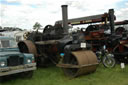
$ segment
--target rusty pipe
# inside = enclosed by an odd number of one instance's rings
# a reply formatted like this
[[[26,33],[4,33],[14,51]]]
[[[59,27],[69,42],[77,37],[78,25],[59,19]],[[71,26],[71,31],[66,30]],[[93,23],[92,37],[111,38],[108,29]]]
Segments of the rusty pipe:
[[[109,18],[111,30],[111,34],[114,34],[114,25],[115,27],[114,20],[114,9],[109,9]]]
[[[66,33],[68,33],[68,8],[67,10],[68,5],[64,5],[60,6],[62,7],[62,18],[63,22],[62,26],[63,26],[65,34]]]

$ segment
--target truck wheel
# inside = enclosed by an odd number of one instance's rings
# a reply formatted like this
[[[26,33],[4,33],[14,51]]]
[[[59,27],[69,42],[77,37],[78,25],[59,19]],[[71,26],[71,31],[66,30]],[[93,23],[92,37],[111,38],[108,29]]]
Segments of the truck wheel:
[[[0,82],[1,84],[4,80],[4,77],[0,77]]]
[[[29,71],[28,72],[24,72],[20,75],[24,78],[32,78],[33,74],[33,71]]]
[[[116,63],[115,59],[113,58],[115,57],[103,57],[102,64],[103,62],[104,67],[111,68],[115,67]]]

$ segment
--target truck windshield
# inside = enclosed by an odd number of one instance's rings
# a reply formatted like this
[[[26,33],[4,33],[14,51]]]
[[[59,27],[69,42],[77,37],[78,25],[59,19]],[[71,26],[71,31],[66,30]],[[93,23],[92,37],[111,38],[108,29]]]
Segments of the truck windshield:
[[[8,48],[17,47],[16,41],[13,39],[1,39],[0,42],[0,48]]]

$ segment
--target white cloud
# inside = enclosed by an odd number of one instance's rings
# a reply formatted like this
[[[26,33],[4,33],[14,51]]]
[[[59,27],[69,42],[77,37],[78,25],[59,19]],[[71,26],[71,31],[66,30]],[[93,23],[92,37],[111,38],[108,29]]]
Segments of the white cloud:
[[[128,2],[124,4],[126,5],[127,6],[128,6]]]
[[[0,27],[2,24],[2,11],[1,13],[2,9],[2,5],[0,3]]]
[[[55,22],[56,21],[62,19],[61,9],[61,5],[63,4],[67,4],[69,5],[68,8],[69,18],[81,17],[91,15],[100,14],[108,11],[109,8],[117,8],[117,6],[116,4],[122,0],[88,0],[5,0],[11,3],[16,2],[21,3],[21,5],[16,5],[18,6],[12,5],[3,5],[2,3],[2,9],[0,9],[2,12],[1,16],[2,20],[2,26],[15,26],[20,27],[26,29],[31,29],[35,22],[37,22],[42,23],[40,24],[44,26],[43,27],[48,24],[54,24]],[[127,9],[121,9],[121,11],[119,10],[118,9],[116,13],[119,17],[119,15],[124,15],[123,13],[127,11]],[[127,17],[126,15],[125,17]]]
[[[34,4],[38,4],[42,3],[42,0],[5,0],[10,3],[16,2],[20,2],[18,3],[29,5]]]
[[[33,4],[38,5],[42,4],[42,0],[30,0],[32,1],[28,0],[21,0],[19,1],[23,4],[29,4],[29,5]]]
[[[118,12],[117,15],[117,20],[128,20],[128,15],[127,17],[128,13],[128,8],[123,8],[118,11],[116,12]]]

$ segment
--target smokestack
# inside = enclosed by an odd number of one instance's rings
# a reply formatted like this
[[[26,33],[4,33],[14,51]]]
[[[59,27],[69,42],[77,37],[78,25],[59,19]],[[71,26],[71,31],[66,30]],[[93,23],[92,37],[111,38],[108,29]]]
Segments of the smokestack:
[[[61,6],[62,8],[62,18],[63,22],[62,20],[63,24],[62,25],[64,29],[65,33],[68,33],[68,10],[67,9],[68,5],[63,5]]]
[[[114,20],[114,9],[109,9],[109,18],[111,29],[111,34],[115,33],[114,32],[114,25],[115,27]]]

